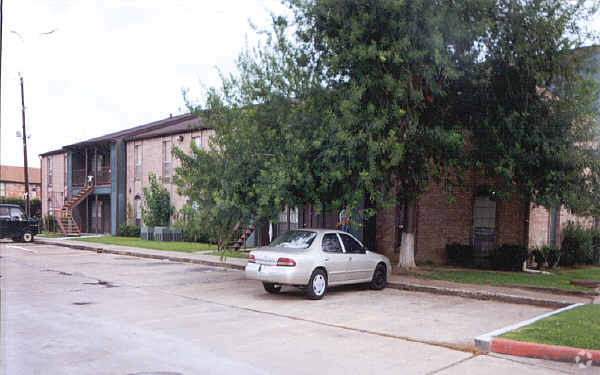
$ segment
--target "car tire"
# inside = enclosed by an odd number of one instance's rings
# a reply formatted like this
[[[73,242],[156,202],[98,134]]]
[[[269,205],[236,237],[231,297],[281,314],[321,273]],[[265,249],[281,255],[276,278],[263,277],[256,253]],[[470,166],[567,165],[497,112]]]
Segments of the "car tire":
[[[308,284],[305,288],[305,293],[308,298],[314,300],[318,300],[322,298],[325,294],[327,290],[327,276],[325,271],[321,269],[316,269],[311,276]]]
[[[272,283],[263,282],[263,286],[265,290],[266,291],[271,294],[276,294],[280,293],[282,288],[281,285],[276,284]]]
[[[387,271],[386,266],[382,264],[378,264],[374,272],[372,280],[370,284],[370,288],[374,290],[381,290],[385,288],[387,284]]]
[[[33,232],[27,231],[25,232],[24,232],[22,237],[23,242],[29,243],[33,242],[34,238]]]

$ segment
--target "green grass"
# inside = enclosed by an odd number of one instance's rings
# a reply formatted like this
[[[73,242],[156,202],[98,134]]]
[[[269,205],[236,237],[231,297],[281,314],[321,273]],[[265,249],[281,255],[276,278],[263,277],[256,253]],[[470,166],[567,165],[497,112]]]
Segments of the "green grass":
[[[44,231],[42,233],[37,235],[36,237],[51,238],[61,238],[65,236],[61,233]]]
[[[520,329],[506,333],[499,337],[518,341],[533,342],[552,345],[557,345],[592,350],[600,350],[600,305],[585,305],[555,315],[541,320]]]
[[[150,241],[132,237],[106,236],[101,237],[83,238],[73,238],[73,240],[114,245],[137,247],[149,249],[185,252],[194,252],[199,251],[212,250],[216,248],[216,245],[210,244],[190,242],[172,242]]]
[[[520,272],[485,271],[475,270],[444,270],[434,271],[426,275],[427,278],[465,283],[479,284],[497,286],[511,284],[557,288],[575,290],[586,290],[591,291],[591,289],[572,285],[569,282],[574,279],[600,280],[600,267],[587,267],[585,268],[554,271],[551,275],[531,274]]]
[[[222,251],[215,251],[205,254],[208,255],[213,255],[222,257],[227,258],[238,258],[247,259],[248,257],[248,253],[230,250],[226,250]]]

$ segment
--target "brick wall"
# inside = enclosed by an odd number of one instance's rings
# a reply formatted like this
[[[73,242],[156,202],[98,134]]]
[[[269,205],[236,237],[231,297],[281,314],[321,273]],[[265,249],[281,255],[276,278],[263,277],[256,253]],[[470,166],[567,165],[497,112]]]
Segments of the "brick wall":
[[[9,182],[3,182],[5,190],[4,191],[4,197],[19,198],[24,198],[25,188],[25,183]],[[40,197],[41,186],[38,184],[29,183],[30,198],[33,199]]]
[[[208,149],[208,143],[209,137],[215,132],[211,130],[199,130],[189,133],[185,133],[169,136],[145,139],[127,142],[126,148],[127,156],[126,187],[127,205],[126,209],[127,221],[132,226],[135,222],[135,198],[139,196],[143,201],[143,188],[149,186],[148,177],[150,173],[153,173],[160,179],[163,173],[162,169],[163,163],[163,141],[170,140],[172,147],[178,147],[187,153],[191,153],[191,146],[192,138],[201,136],[203,149]],[[177,194],[177,186],[172,183],[172,177],[170,183],[164,183],[165,188],[169,191],[171,203],[179,211],[185,204],[186,198]],[[140,145],[142,150],[141,169],[141,180],[135,180],[135,146]],[[172,175],[180,164],[179,160],[172,156]]]

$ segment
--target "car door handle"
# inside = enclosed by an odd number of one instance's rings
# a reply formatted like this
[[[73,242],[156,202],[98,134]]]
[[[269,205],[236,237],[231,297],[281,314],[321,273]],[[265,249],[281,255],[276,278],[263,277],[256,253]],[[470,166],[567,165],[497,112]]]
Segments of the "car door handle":
[[[324,258],[324,261],[328,261],[330,259],[328,258]]]

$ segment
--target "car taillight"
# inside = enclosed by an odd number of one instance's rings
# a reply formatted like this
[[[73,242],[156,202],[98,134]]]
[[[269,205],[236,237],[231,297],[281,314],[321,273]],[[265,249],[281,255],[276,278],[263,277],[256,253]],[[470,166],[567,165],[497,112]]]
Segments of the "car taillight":
[[[250,254],[248,258],[248,263],[255,263],[255,256],[251,254]]]
[[[292,267],[296,266],[296,262],[292,259],[288,258],[279,258],[277,262],[277,266],[285,266]]]

